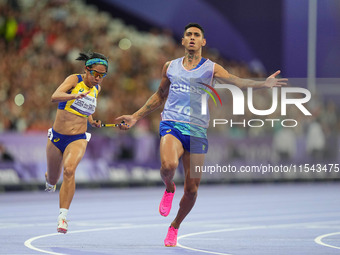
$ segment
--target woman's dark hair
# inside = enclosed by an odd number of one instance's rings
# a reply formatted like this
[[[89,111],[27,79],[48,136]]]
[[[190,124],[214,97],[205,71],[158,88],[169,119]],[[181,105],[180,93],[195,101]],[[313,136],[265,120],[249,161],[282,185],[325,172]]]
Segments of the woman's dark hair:
[[[103,64],[106,66],[106,72],[108,69],[108,58],[106,57],[102,54],[95,52],[90,52],[86,53],[79,53],[79,57],[75,59],[79,61],[85,61],[85,65],[90,67],[91,69],[93,65],[95,65],[96,64],[86,65],[86,63],[87,61],[93,59],[100,59],[105,60],[107,64]],[[104,63],[100,63],[98,64],[102,64]]]

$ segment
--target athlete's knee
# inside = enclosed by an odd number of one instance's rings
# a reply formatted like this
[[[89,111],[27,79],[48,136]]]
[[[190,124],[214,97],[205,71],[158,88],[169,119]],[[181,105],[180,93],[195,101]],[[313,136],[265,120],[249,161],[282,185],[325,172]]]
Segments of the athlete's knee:
[[[198,189],[198,185],[191,185],[189,186],[185,186],[184,191],[185,196],[191,199],[195,199],[197,197]]]
[[[177,169],[178,165],[178,160],[163,160],[161,163],[161,170],[164,171],[173,171]]]
[[[65,179],[73,179],[75,176],[75,167],[71,165],[69,166],[64,166],[63,177]]]

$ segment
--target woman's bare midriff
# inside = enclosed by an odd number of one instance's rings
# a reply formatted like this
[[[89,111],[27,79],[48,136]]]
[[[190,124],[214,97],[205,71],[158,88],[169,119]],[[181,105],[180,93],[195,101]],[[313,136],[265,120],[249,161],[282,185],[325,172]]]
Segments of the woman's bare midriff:
[[[75,135],[85,133],[87,129],[87,118],[76,115],[71,113],[64,110],[58,109],[57,112],[55,121],[53,125],[53,129],[57,132],[61,134],[68,135]]]

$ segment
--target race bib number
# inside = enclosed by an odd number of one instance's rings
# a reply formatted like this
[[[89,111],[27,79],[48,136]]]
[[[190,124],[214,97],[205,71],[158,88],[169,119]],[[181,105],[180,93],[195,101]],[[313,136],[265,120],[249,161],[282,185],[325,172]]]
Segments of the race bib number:
[[[178,111],[176,112],[180,114],[191,115],[193,112],[193,108],[189,106],[184,106],[176,105],[175,108]]]
[[[86,116],[92,115],[95,111],[96,106],[97,102],[96,98],[95,98],[91,96],[85,96],[87,97],[77,99],[74,101],[70,107],[71,108],[76,111],[84,115],[88,115]]]

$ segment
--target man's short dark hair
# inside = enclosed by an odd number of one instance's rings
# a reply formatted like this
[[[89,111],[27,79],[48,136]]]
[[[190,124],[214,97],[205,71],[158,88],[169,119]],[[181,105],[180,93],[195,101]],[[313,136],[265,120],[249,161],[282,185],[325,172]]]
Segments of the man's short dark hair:
[[[203,26],[201,26],[197,23],[189,23],[189,24],[185,26],[184,34],[185,32],[188,28],[195,27],[200,29],[202,33],[202,34],[204,38],[204,29],[201,27]]]

